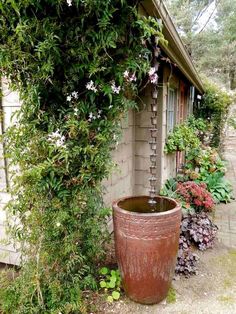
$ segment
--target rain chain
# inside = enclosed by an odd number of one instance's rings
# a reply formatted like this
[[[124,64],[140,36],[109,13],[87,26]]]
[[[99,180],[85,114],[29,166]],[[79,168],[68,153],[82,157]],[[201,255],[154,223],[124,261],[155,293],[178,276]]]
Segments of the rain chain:
[[[157,89],[158,79],[154,85],[153,83],[153,87],[151,93],[152,98],[151,109],[151,124],[150,133],[151,137],[150,138],[150,143],[149,141],[151,151],[150,158],[151,165],[150,166],[150,179],[149,177],[150,187],[149,194],[150,198],[148,202],[151,206],[155,206],[157,202],[156,203],[155,197],[157,194],[156,186],[157,178],[157,125],[157,101],[158,93]],[[157,72],[159,65],[156,61],[155,66]]]

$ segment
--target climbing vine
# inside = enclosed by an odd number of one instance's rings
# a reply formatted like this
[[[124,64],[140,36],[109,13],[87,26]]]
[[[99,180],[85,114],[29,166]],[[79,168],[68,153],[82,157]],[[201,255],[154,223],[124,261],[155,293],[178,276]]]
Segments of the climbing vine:
[[[5,282],[0,292],[0,302],[3,313],[79,313],[84,311],[81,291],[85,288],[96,288],[96,283],[93,277],[94,270],[103,252],[102,247],[104,236],[107,210],[103,207],[101,181],[108,176],[112,167],[111,152],[116,145],[120,129],[120,121],[128,110],[137,106],[135,98],[141,85],[157,80],[157,75],[151,66],[153,57],[152,52],[160,40],[164,42],[160,21],[150,17],[141,17],[138,13],[139,1],[127,0],[2,0],[0,4],[0,66],[2,75],[8,78],[12,89],[19,91],[22,105],[16,115],[17,121],[7,132],[4,139],[13,175],[13,180],[11,188],[12,200],[7,206],[7,212],[14,216],[14,224],[11,224],[11,232],[20,246],[23,261],[20,275],[9,285]]]

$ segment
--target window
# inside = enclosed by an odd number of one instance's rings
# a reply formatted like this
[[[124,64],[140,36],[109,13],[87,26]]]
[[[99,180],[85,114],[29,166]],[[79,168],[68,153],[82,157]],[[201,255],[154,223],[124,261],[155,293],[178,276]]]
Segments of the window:
[[[193,109],[195,94],[195,87],[193,86],[190,87],[190,91],[189,94],[190,92],[189,99],[189,105],[188,112],[190,115],[193,114]]]
[[[175,111],[177,99],[177,93],[175,89],[171,88],[170,87],[168,93],[167,106],[166,119],[167,131],[167,135],[173,130],[175,123]]]

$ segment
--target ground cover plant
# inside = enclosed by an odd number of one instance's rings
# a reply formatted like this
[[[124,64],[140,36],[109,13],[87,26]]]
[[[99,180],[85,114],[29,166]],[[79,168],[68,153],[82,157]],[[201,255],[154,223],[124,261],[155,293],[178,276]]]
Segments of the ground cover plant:
[[[112,269],[112,270],[107,267],[102,267],[99,272],[100,276],[100,281],[99,283],[101,288],[104,289],[104,293],[107,294],[107,301],[109,302],[113,302],[114,300],[118,300],[120,297],[121,278],[120,273],[118,269]]]
[[[199,214],[190,214],[183,216],[181,224],[181,231],[179,245],[179,249],[177,259],[176,269],[175,270],[176,274],[181,274],[187,277],[191,275],[197,274],[197,266],[199,258],[197,254],[193,250],[194,247],[197,247],[198,249],[203,251],[214,246],[215,241],[218,228],[215,224],[211,221],[206,213],[203,212]]]
[[[135,96],[142,83],[156,82],[157,78],[156,68],[152,67],[153,49],[158,51],[157,44],[160,40],[164,41],[161,31],[161,22],[151,17],[147,18],[138,15],[137,8],[139,1],[125,0],[105,1],[81,0],[47,0],[7,1],[3,0],[0,5],[0,64],[1,74],[9,78],[11,89],[19,91],[22,105],[17,115],[17,123],[7,131],[4,140],[12,170],[16,164],[20,172],[13,173],[13,183],[9,190],[13,197],[7,208],[8,213],[15,217],[15,224],[11,225],[11,233],[20,244],[24,262],[19,275],[14,282],[6,283],[0,290],[0,305],[3,313],[85,313],[82,290],[89,288],[97,289],[97,284],[95,280],[96,268],[102,255],[107,211],[104,207],[102,200],[101,182],[109,173],[112,167],[111,150],[115,147],[120,130],[119,122],[129,109],[136,107]]]

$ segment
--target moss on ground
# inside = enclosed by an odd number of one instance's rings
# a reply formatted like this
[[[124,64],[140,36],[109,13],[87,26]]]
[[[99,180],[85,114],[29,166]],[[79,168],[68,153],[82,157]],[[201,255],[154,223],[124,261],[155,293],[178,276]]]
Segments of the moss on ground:
[[[229,295],[221,295],[223,296],[219,296],[218,300],[221,302],[228,304],[235,304],[235,298],[233,296]]]
[[[166,300],[167,304],[171,304],[176,302],[176,290],[172,287],[171,286],[168,292],[168,294]]]

